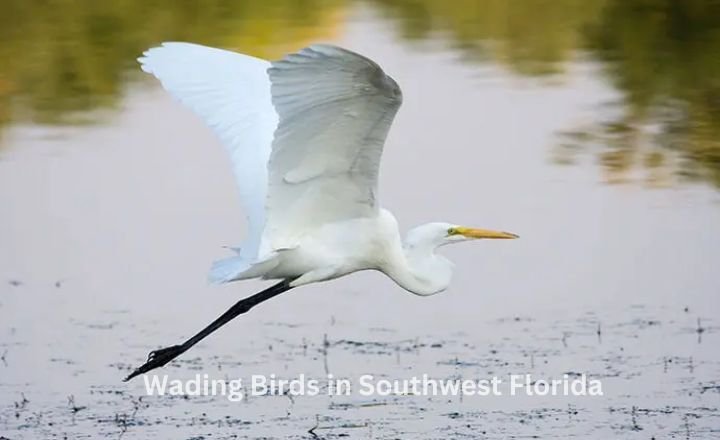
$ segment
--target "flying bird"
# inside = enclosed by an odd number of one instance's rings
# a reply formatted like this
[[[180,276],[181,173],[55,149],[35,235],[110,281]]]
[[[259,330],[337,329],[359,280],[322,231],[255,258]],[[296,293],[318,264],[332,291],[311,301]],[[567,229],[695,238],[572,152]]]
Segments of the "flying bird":
[[[394,214],[378,205],[378,173],[385,139],[403,98],[398,84],[370,59],[340,47],[316,44],[272,62],[230,51],[188,43],[170,42],[148,50],[138,59],[144,71],[155,76],[169,93],[197,114],[213,130],[230,155],[248,225],[245,241],[232,249],[233,255],[213,263],[208,279],[219,284],[255,278],[281,281],[258,293],[239,301],[213,322],[186,342],[150,352],[146,363],[134,370],[125,380],[167,364],[226,323],[260,303],[298,286],[330,280],[361,270],[380,270],[407,291],[424,297],[446,290],[451,280],[454,265],[435,250],[442,245],[477,239],[515,239],[516,234],[463,226],[445,222],[432,222],[413,228],[402,238]]]

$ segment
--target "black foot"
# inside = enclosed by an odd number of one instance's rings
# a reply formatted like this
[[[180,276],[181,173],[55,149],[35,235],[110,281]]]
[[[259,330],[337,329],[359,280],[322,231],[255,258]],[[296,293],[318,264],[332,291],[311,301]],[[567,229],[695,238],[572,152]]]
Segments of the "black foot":
[[[123,380],[128,381],[137,376],[163,366],[180,355],[186,350],[180,345],[175,345],[173,346],[164,348],[153,351],[148,355],[148,359],[145,364],[137,368]]]

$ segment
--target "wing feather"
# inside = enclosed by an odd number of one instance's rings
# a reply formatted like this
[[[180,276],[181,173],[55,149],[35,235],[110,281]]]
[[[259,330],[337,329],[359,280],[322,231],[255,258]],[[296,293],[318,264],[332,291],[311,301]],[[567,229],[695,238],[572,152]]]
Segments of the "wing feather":
[[[274,135],[268,169],[268,186],[265,238],[273,248],[291,245],[303,233],[328,223],[354,218],[376,215],[378,208],[376,198],[379,167],[383,146],[394,117],[402,102],[402,94],[396,82],[384,73],[376,63],[356,53],[330,45],[313,45],[273,63],[268,71],[271,83],[272,102],[279,117],[279,123]]]
[[[147,50],[139,60],[143,70],[156,76],[166,90],[202,118],[217,135],[230,154],[242,204],[248,219],[248,230],[246,239],[241,246],[240,258],[249,260],[256,259],[260,240],[265,221],[265,203],[267,188],[267,163],[270,155],[273,133],[277,125],[278,118],[271,101],[270,83],[267,72],[270,65],[268,61],[229,51],[189,43],[169,42]]]

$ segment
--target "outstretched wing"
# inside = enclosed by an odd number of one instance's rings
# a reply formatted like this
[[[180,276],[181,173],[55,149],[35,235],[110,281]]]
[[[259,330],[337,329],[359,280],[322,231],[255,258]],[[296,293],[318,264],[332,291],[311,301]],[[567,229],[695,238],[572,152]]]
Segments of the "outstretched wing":
[[[349,219],[376,215],[378,208],[376,200],[379,166],[384,142],[395,115],[402,102],[402,95],[399,87],[376,63],[356,53],[330,45],[313,45],[273,63],[268,71],[271,83],[272,102],[279,117],[279,124],[275,132],[268,169],[269,180],[264,238],[273,249],[290,245],[305,232],[327,223]]]
[[[156,76],[167,91],[200,116],[219,138],[230,154],[244,210],[248,218],[248,233],[240,251],[243,258],[255,259],[265,221],[265,203],[267,188],[267,163],[270,155],[273,133],[277,126],[278,118],[271,101],[270,83],[267,72],[270,65],[268,61],[229,51],[194,44],[169,42],[148,50],[138,60],[142,65],[143,70]]]

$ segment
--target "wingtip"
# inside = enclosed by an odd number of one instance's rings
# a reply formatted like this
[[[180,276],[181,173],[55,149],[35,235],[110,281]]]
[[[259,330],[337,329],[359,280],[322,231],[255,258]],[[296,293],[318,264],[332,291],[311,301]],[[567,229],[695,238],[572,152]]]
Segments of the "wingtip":
[[[172,50],[174,49],[186,47],[205,47],[194,43],[178,41],[166,41],[160,43],[156,46],[151,47],[142,52],[142,55],[136,59],[141,66],[147,66],[151,63],[153,58],[159,55],[165,55],[172,54]],[[150,73],[154,73],[150,70],[143,67],[143,71]]]
[[[161,42],[159,45],[148,48],[143,51],[141,56],[136,59],[142,64],[147,62],[152,55],[157,52],[162,51],[165,49],[171,48],[178,45],[188,45],[192,43],[188,43],[169,41],[167,42]]]
[[[142,52],[142,55],[135,59],[141,65],[141,69],[146,72],[151,73],[148,69],[148,64],[154,52],[161,48],[161,46],[154,46],[156,47],[149,48]]]
[[[145,67],[148,60],[147,55],[147,51],[143,53],[143,55],[135,59],[140,64],[144,71],[144,65]]]

